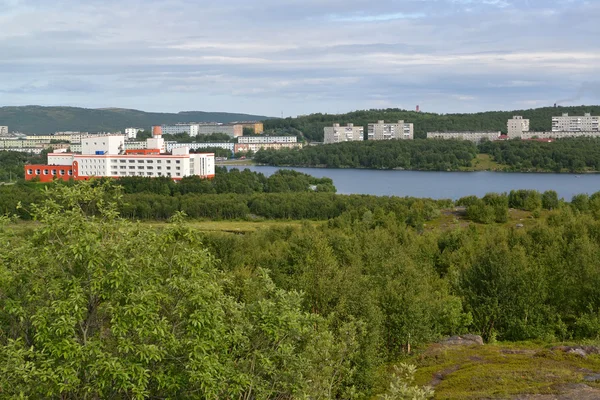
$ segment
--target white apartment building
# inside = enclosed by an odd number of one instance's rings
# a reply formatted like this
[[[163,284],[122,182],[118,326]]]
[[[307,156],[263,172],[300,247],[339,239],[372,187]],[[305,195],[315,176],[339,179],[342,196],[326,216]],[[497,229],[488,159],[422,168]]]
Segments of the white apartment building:
[[[585,137],[600,138],[600,131],[554,131],[542,132],[531,131],[527,132],[523,132],[520,138],[525,140],[532,139],[559,139],[568,138]]]
[[[530,119],[525,119],[521,116],[513,116],[513,118],[508,120],[507,125],[507,130],[508,138],[511,139],[517,138],[521,138],[524,132],[528,132],[530,129]]]
[[[247,144],[254,143],[258,144],[263,143],[297,143],[297,136],[242,136],[238,138],[238,143],[243,144]]]
[[[590,113],[585,113],[584,116],[569,116],[568,113],[564,113],[561,117],[552,117],[552,132],[596,132],[600,131],[599,121],[600,123],[600,117],[591,115]]]
[[[179,143],[170,141],[166,143],[166,148],[167,152],[172,152],[176,148],[187,147],[194,150],[210,148],[220,148],[228,150],[233,153],[235,144],[233,143],[221,143],[223,142],[215,143]]]
[[[410,140],[414,139],[414,125],[411,123],[406,123],[402,120],[398,121],[398,123],[386,123],[382,120],[368,125],[368,140],[391,140],[393,139]]]
[[[427,139],[443,139],[447,140],[451,139],[458,140],[468,140],[473,142],[478,143],[484,140],[495,141],[493,140],[498,140],[501,135],[501,131],[487,131],[477,132],[467,131],[461,132],[458,131],[454,132],[427,132]]]
[[[234,153],[251,151],[256,152],[260,150],[277,150],[298,148],[302,148],[302,143],[236,143],[234,149]]]
[[[350,123],[345,126],[341,126],[337,122],[331,127],[324,127],[324,143],[327,144],[344,142],[353,141],[364,141],[364,127],[360,126],[354,126],[354,124]]]
[[[127,139],[136,139],[138,132],[141,132],[145,129],[141,128],[130,127],[125,129],[125,135]]]
[[[0,126],[0,135],[7,135],[8,133],[8,126]]]

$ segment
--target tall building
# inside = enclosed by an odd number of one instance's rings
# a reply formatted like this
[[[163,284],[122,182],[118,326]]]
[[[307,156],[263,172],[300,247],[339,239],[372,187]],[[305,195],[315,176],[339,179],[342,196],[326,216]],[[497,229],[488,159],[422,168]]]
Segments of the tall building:
[[[125,131],[125,135],[127,139],[136,139],[137,135],[137,133],[142,131],[145,129],[132,127],[130,128],[126,128]]]
[[[507,128],[508,138],[511,139],[517,138],[521,138],[524,132],[528,132],[530,128],[530,123],[529,119],[525,119],[521,116],[513,116],[513,118],[508,120],[507,124]]]
[[[351,123],[347,124],[347,126],[341,126],[337,123],[330,127],[324,127],[324,143],[326,144],[353,141],[364,141],[364,128],[361,126],[355,126]]]
[[[0,126],[0,135],[4,135],[8,134],[8,126]]]
[[[213,178],[215,173],[214,153],[190,154],[188,147],[174,148],[171,154],[163,154],[165,146],[164,139],[158,134],[147,140],[147,149],[133,149],[127,150],[125,144],[125,135],[109,135],[82,139],[82,154],[66,153],[48,153],[48,165],[25,165],[25,180],[31,180],[37,178],[44,183],[56,179],[68,180],[72,178],[76,180],[85,180],[95,177],[111,177],[116,178],[128,176],[159,177],[168,177],[174,180],[179,180],[187,176],[199,176],[205,178]]]
[[[395,139],[408,140],[412,140],[414,136],[414,125],[411,123],[406,123],[402,120],[398,121],[398,123],[386,123],[382,120],[368,125],[368,140],[390,140]]]
[[[590,113],[585,113],[584,116],[569,116],[568,113],[564,113],[561,117],[552,117],[552,132],[589,132],[600,131],[599,123],[600,121],[600,117],[591,115]]]

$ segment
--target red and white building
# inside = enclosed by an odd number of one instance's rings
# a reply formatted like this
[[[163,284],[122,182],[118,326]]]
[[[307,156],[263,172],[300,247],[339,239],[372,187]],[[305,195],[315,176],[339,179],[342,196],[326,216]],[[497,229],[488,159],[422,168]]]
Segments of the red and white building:
[[[203,178],[213,178],[215,173],[215,162],[214,153],[200,153],[190,154],[189,148],[185,147],[173,149],[171,154],[165,154],[165,145],[160,129],[155,128],[153,137],[147,140],[147,149],[125,150],[125,135],[108,135],[82,139],[82,154],[54,152],[48,154],[48,165],[25,165],[25,180],[31,180],[38,177],[41,182],[47,182],[57,179],[68,180],[72,178],[76,180],[85,180],[95,177],[109,177],[116,178],[136,176],[151,177],[168,177],[175,180],[179,180],[187,176],[199,176]]]

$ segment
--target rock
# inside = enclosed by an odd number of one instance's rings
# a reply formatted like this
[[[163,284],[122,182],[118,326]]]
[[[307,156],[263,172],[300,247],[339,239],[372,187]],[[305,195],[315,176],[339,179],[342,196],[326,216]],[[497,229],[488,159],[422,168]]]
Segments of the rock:
[[[466,334],[468,335],[453,336],[443,340],[438,343],[445,345],[483,345],[484,343],[482,337],[478,335],[474,335]]]
[[[522,224],[517,224],[516,227],[518,228],[522,228],[525,226]]]
[[[557,351],[561,351],[568,354],[575,354],[584,357],[591,354],[600,354],[600,348],[596,346],[557,346],[552,348],[552,350]]]
[[[600,381],[600,374],[589,374],[591,375],[587,375],[584,377],[584,381],[589,382],[595,382]]]

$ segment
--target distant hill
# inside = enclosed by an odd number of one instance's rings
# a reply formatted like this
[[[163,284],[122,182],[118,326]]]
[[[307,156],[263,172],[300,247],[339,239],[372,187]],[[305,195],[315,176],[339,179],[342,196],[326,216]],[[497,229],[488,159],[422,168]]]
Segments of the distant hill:
[[[398,109],[388,109],[356,111],[340,115],[330,114],[312,114],[296,118],[276,119],[265,121],[265,130],[274,129],[280,131],[291,131],[298,130],[303,132],[305,137],[312,141],[323,141],[323,128],[337,122],[343,125],[350,123],[364,126],[366,134],[368,124],[382,120],[389,122],[401,120],[414,123],[415,129],[415,138],[425,138],[428,131],[473,131],[477,130],[506,132],[508,119],[515,115],[520,115],[530,120],[531,130],[538,131],[546,131],[551,130],[551,118],[566,113],[570,115],[582,115],[587,112],[596,115],[600,115],[600,106],[576,106],[572,107],[550,107],[534,109],[509,111],[493,111],[469,114],[439,114],[410,111]]]
[[[128,127],[138,127],[147,129],[154,125],[193,122],[217,122],[226,123],[235,121],[256,120],[264,120],[269,117],[255,115],[220,112],[187,111],[176,113],[154,113],[128,109],[114,108],[92,109],[69,107],[16,106],[18,107],[0,107],[0,125],[8,126],[10,131],[17,131],[29,134],[47,134],[59,131],[83,131],[87,132],[122,131]]]

